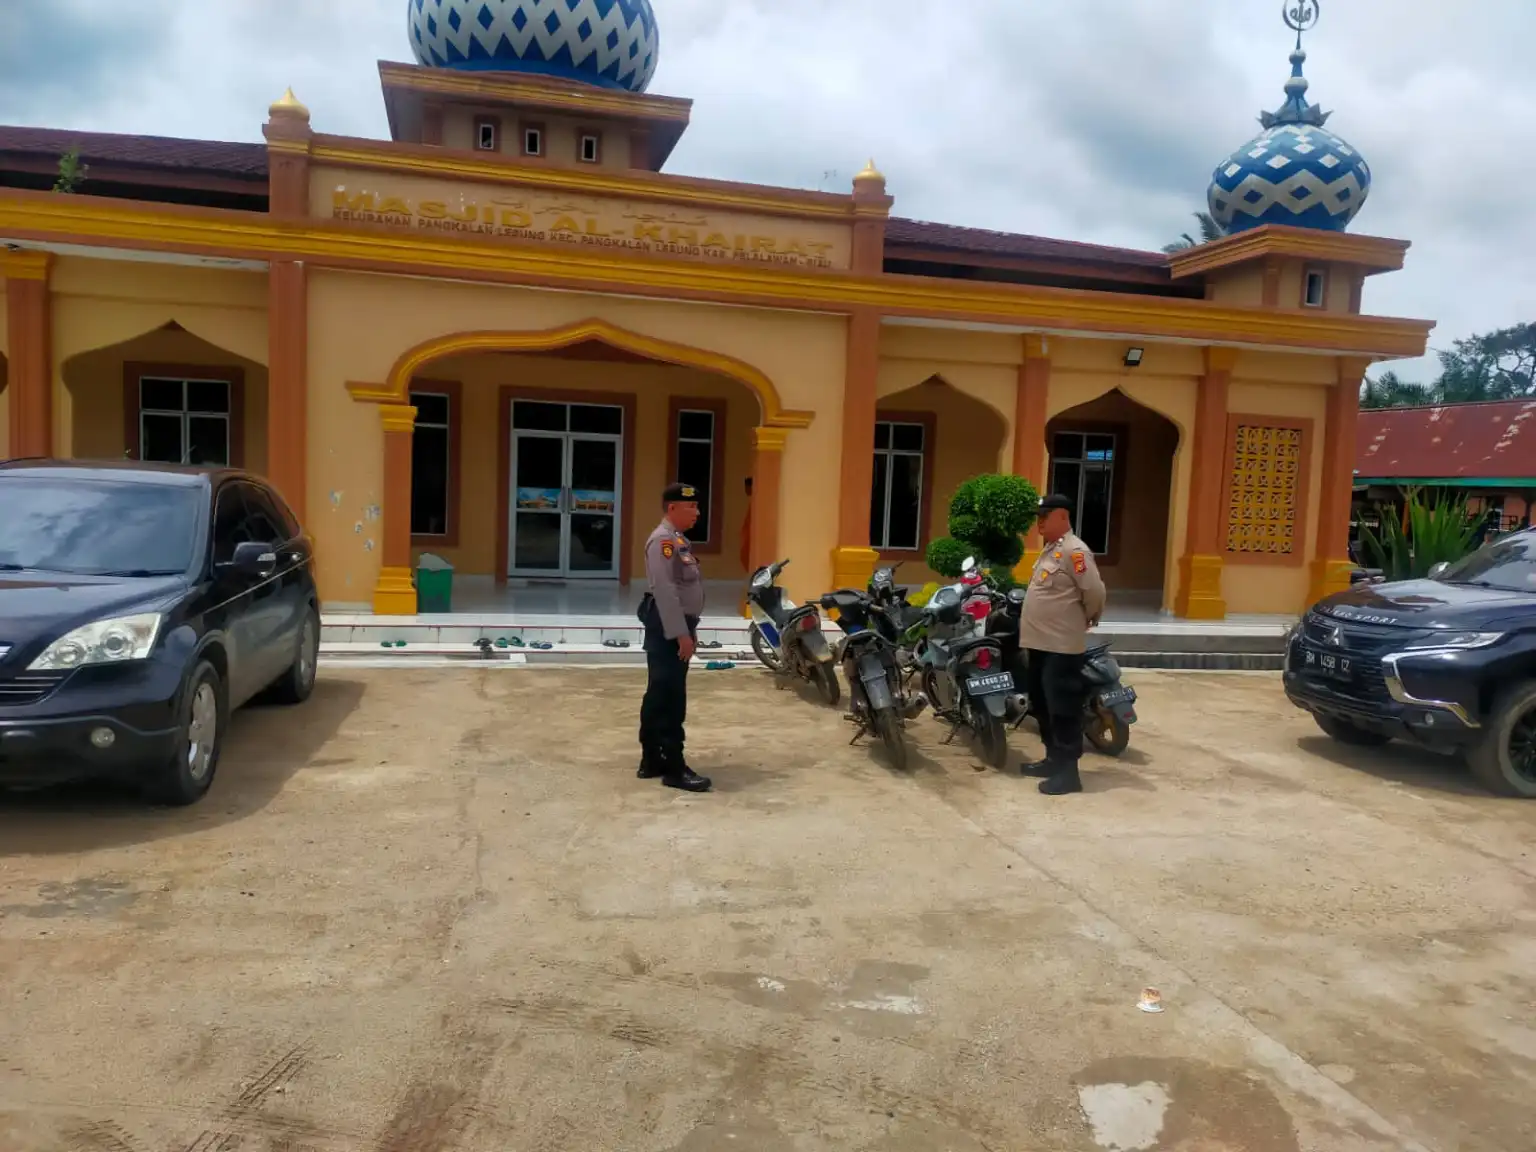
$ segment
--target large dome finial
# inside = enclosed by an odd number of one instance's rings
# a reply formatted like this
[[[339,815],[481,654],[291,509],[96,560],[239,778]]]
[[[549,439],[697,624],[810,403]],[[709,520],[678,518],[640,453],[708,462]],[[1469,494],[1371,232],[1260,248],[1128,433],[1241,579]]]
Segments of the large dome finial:
[[[549,76],[613,89],[644,92],[658,63],[659,35],[650,0],[408,0],[408,32],[414,56],[421,65],[467,71],[506,72]]]
[[[1212,216],[1226,232],[1236,232],[1266,224],[1277,224],[1342,232],[1364,204],[1370,190],[1371,173],[1363,158],[1346,142],[1324,128],[1331,114],[1306,100],[1309,85],[1302,68],[1308,56],[1302,47],[1302,35],[1318,24],[1321,0],[1285,0],[1282,9],[1284,21],[1296,34],[1296,44],[1289,58],[1293,69],[1284,86],[1286,101],[1276,112],[1262,112],[1260,122],[1265,132],[1236,151],[1215,172],[1207,195]]]
[[[1330,114],[1308,103],[1305,95],[1310,87],[1302,69],[1308,56],[1302,46],[1302,34],[1316,25],[1320,17],[1320,0],[1304,0],[1298,3],[1288,3],[1283,9],[1283,17],[1287,26],[1296,31],[1296,44],[1289,58],[1293,70],[1284,87],[1286,101],[1276,113],[1261,113],[1260,122],[1267,129],[1283,123],[1308,124],[1319,127],[1325,124]]]

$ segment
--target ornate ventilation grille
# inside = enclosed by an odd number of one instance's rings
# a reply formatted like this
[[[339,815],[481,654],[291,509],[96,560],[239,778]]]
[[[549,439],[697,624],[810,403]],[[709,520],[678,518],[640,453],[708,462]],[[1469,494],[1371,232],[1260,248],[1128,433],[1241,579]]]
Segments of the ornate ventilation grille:
[[[1302,484],[1303,432],[1297,428],[1238,423],[1234,430],[1233,463],[1227,521],[1226,551],[1236,554],[1290,556],[1296,551],[1296,533]]]

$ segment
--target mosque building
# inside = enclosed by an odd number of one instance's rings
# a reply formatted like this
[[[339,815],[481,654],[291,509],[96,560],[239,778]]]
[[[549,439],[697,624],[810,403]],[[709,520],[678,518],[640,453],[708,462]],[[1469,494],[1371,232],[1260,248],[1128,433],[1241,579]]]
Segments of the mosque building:
[[[1401,268],[1408,243],[1346,232],[1370,192],[1371,169],[1308,99],[1299,27],[1283,104],[1212,175],[1208,205],[1227,235],[1169,255],[903,219],[874,162],[838,194],[668,174],[667,161],[689,123],[692,101],[648,92],[662,45],[652,0],[408,0],[407,34],[415,64],[379,64],[390,140],[324,135],[290,91],[268,109],[263,145],[0,127],[0,455],[231,463],[266,475],[313,534],[326,607],[398,615],[415,613],[414,564],[427,551],[515,596],[528,580],[624,584],[644,577],[642,551],[664,484],[677,477],[698,486],[705,512],[694,534],[707,578],[738,581],[750,565],[792,556],[785,580],[798,598],[865,581],[880,559],[904,560],[903,579],[922,579],[926,543],[944,533],[949,495],[973,473],[1009,470],[1070,498],[1114,596],[1195,619],[1295,610],[1348,582],[1347,540],[1359,385],[1369,364],[1424,354],[1430,322],[1372,316],[1362,309],[1366,278]],[[84,162],[83,180],[55,191],[66,153]]]

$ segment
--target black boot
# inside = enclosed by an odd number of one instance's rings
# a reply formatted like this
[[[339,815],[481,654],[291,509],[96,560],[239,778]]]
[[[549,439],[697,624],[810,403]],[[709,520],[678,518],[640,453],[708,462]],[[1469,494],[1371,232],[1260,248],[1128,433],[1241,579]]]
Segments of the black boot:
[[[1042,794],[1055,796],[1082,792],[1083,788],[1078,768],[1075,764],[1067,768],[1060,769],[1039,784],[1039,790]]]
[[[1021,766],[1021,775],[1028,777],[1048,778],[1055,774],[1056,766],[1047,759],[1032,762],[1026,761]]]
[[[663,758],[658,752],[651,750],[644,750],[636,775],[641,779],[655,779],[665,775],[666,770]]]
[[[663,759],[665,770],[663,776],[663,784],[668,787],[690,792],[700,793],[709,791],[713,782],[708,778],[697,774],[688,765],[681,747],[673,747],[667,749]]]
[[[711,779],[697,774],[691,769],[685,765],[679,769],[674,771],[670,769],[663,778],[663,784],[668,787],[690,792],[701,793],[710,791],[712,784]]]

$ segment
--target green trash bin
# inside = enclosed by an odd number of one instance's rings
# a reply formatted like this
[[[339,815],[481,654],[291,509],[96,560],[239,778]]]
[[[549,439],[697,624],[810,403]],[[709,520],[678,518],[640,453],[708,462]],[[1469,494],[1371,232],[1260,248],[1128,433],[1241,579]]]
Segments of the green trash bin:
[[[419,613],[451,613],[453,567],[440,557],[430,554],[422,554],[418,562],[416,576]]]

